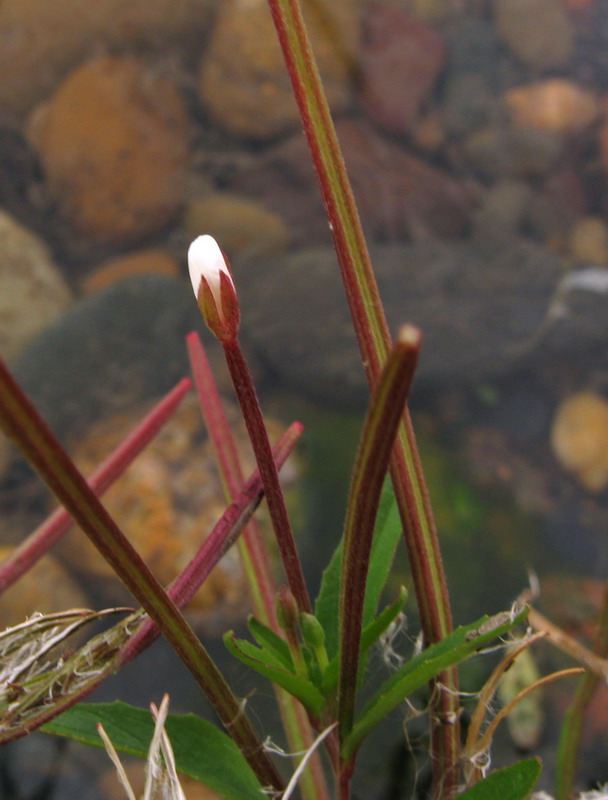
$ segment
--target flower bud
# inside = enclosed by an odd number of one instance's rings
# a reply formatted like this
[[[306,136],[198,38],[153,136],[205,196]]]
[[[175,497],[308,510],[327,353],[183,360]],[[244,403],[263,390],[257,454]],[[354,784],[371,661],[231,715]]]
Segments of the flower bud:
[[[188,258],[190,276],[194,292],[204,319],[209,328],[221,342],[233,341],[237,335],[240,319],[238,300],[233,280],[226,259],[214,238],[208,235],[198,237],[189,247]]]

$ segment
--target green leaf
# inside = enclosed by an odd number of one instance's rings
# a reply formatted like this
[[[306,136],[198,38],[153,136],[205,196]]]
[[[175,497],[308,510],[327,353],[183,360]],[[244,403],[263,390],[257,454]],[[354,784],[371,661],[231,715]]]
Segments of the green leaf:
[[[448,667],[459,663],[491,641],[500,636],[525,619],[527,612],[526,608],[516,615],[509,612],[503,612],[492,617],[486,615],[475,622],[458,628],[439,642],[430,646],[408,661],[384,683],[363,710],[343,744],[342,754],[345,759],[351,758],[365,736],[392,710],[415,691]]]
[[[261,649],[278,661],[287,670],[294,670],[293,660],[287,642],[272,630],[254,617],[250,617],[248,621],[248,626],[251,633],[259,644]]]
[[[228,650],[240,661],[280,686],[299,700],[312,714],[319,715],[326,703],[325,698],[312,682],[285,669],[279,659],[270,656],[267,650],[262,650],[246,640],[236,639],[232,631],[224,635],[224,642]]]
[[[387,480],[384,485],[376,522],[368,575],[362,626],[365,628],[373,619],[391,569],[397,544],[402,534],[402,527],[390,480]],[[338,629],[339,623],[339,598],[342,546],[340,542],[323,574],[320,591],[315,604],[315,615],[324,628],[326,637],[325,644],[330,660],[337,654],[339,637]]]
[[[228,800],[260,800],[261,785],[234,742],[229,736],[212,724],[193,714],[168,716],[165,727],[175,754],[177,769],[187,775],[202,782]],[[154,727],[154,723],[151,712],[117,701],[112,703],[82,703],[70,709],[43,727],[43,731],[99,747],[103,746],[96,729],[97,723],[101,722],[116,750],[120,752],[145,758],[149,747]]]
[[[532,791],[540,776],[542,768],[539,758],[532,758],[492,772],[484,779],[468,790],[458,796],[459,800],[525,800]]]

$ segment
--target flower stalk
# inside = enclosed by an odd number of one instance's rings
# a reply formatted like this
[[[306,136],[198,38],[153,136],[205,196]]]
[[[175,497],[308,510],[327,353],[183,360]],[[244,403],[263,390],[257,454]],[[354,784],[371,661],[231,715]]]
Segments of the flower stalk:
[[[252,376],[238,340],[238,324],[240,318],[237,295],[227,262],[215,240],[206,234],[197,238],[190,246],[188,256],[191,281],[205,322],[222,345],[234,388],[244,419],[263,483],[267,503],[281,558],[289,586],[301,611],[310,613],[312,609],[284,500],[277,469],[272,458],[271,448]]]

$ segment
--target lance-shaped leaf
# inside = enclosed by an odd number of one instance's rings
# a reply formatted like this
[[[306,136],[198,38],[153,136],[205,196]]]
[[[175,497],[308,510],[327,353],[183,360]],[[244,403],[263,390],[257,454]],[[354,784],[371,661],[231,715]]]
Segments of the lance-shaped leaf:
[[[463,800],[526,800],[540,777],[542,769],[540,759],[532,758],[492,772],[483,780],[478,783],[472,788],[458,796]]]
[[[490,642],[506,633],[526,617],[527,607],[517,613],[505,612],[490,617],[486,615],[475,622],[458,628],[439,642],[430,646],[412,658],[384,683],[362,711],[342,747],[342,755],[347,760],[351,759],[361,743],[371,730],[407,697],[448,667],[460,663]]]
[[[259,648],[246,640],[236,639],[233,632],[229,632],[224,637],[224,642],[231,653],[242,662],[263,676],[268,678],[283,688],[300,701],[310,713],[316,716],[321,712],[326,703],[324,696],[311,681],[285,669],[280,659],[275,656],[265,649]]]

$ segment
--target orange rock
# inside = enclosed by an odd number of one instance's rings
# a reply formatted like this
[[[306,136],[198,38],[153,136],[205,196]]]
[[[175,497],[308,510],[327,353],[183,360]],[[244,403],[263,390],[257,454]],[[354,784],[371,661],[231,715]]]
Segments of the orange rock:
[[[162,250],[151,249],[134,252],[106,261],[94,270],[85,280],[82,287],[85,294],[90,294],[100,290],[122,279],[136,274],[149,273],[163,274],[172,277],[177,277],[180,273],[179,267],[175,260]]]
[[[56,558],[49,554],[38,561],[22,578],[3,593],[0,602],[0,629],[19,624],[35,612],[46,613],[89,607],[90,602],[83,591]],[[13,548],[9,546],[0,546],[0,561],[4,561],[9,555]]]
[[[93,60],[74,70],[62,83],[48,104],[36,111],[30,121],[30,135],[38,152],[50,192],[56,201],[62,214],[78,232],[101,241],[120,245],[137,241],[163,228],[178,212],[182,203],[189,156],[187,112],[181,95],[169,81],[156,75],[142,62],[130,57],[106,57]]]
[[[585,129],[597,119],[600,110],[598,100],[592,93],[581,88],[571,81],[556,78],[514,88],[505,93],[504,100],[511,114],[514,124],[521,127],[532,127],[558,134],[574,132]]]
[[[103,503],[134,546],[163,585],[169,584],[190,560],[227,507],[216,468],[211,446],[206,437],[197,401],[192,397],[186,399],[178,411],[155,439],[104,496]],[[245,580],[236,549],[231,549],[215,568],[188,607],[208,629],[242,614],[248,601]],[[60,543],[60,552],[75,570],[97,579],[108,602],[122,602],[126,600],[110,566],[101,557],[81,531],[73,529]],[[95,426],[77,448],[74,459],[87,475],[124,436],[141,416],[141,411],[136,415],[114,418]],[[252,457],[248,452],[248,442],[241,426],[238,434],[246,465],[245,471],[248,475],[253,469]]]
[[[584,488],[591,492],[600,492],[608,486],[608,401],[599,395],[586,390],[570,396],[559,407],[553,422],[551,434],[551,443],[554,454],[562,467],[573,474]]]

